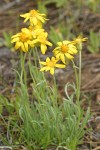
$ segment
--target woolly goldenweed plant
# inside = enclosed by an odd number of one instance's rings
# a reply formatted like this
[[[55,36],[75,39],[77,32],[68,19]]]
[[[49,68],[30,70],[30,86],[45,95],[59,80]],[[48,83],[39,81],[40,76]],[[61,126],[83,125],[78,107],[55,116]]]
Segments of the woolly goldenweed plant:
[[[43,27],[43,23],[47,20],[45,14],[42,14],[35,10],[31,10],[30,12],[25,14],[21,15],[21,17],[25,18],[24,22],[29,21],[29,27],[21,29],[21,31],[12,37],[12,43],[15,43],[15,50],[20,51],[21,61],[21,72],[16,71],[19,77],[19,84],[18,93],[16,100],[16,107],[20,117],[22,121],[21,131],[21,136],[20,140],[25,142],[29,150],[47,149],[53,146],[57,149],[61,148],[69,150],[76,150],[77,146],[82,143],[83,139],[86,129],[85,129],[89,116],[89,109],[85,112],[81,106],[82,102],[80,96],[81,74],[81,60],[82,42],[86,41],[88,38],[83,38],[79,36],[79,37],[71,41],[66,40],[57,42],[58,46],[52,50],[53,55],[49,58],[47,56],[46,61],[40,60],[38,50],[41,49],[42,54],[45,54],[48,48],[48,46],[52,46],[52,43],[48,41],[48,34]],[[75,73],[76,80],[76,84],[70,85],[72,84],[67,84],[65,87],[67,98],[63,98],[63,101],[59,95],[55,78],[55,71],[56,67],[59,68],[65,68],[69,62],[72,62]],[[45,77],[44,71],[49,71],[52,76],[54,82],[52,86],[50,86]],[[75,66],[74,57],[79,52],[79,66]],[[74,92],[69,97],[67,90],[69,86],[73,88]]]

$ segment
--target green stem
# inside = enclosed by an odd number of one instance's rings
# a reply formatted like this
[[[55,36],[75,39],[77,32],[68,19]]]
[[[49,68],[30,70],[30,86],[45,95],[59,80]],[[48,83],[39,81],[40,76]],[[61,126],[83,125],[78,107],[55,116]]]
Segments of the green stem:
[[[55,76],[53,77],[54,83],[54,88],[53,86],[54,90],[55,100],[53,102],[54,107],[57,106],[57,98],[59,97],[58,94],[58,89]]]
[[[27,82],[26,79],[26,75],[25,64],[26,54],[26,52],[24,56],[22,51],[20,54],[21,67],[21,82],[22,84],[24,81],[25,86]]]
[[[80,99],[80,95],[81,91],[80,93],[81,87],[81,49],[79,52],[79,67],[77,72],[77,67],[75,65],[74,61],[72,60],[74,72],[75,72],[76,86],[76,93],[77,101],[78,103]]]
[[[80,94],[81,90],[80,92],[81,88],[81,70],[82,66],[80,65],[82,65],[81,61],[82,63],[81,56],[81,49],[79,52],[79,97],[80,99]]]
[[[78,102],[79,100],[79,80],[78,75],[77,68],[73,60],[72,61],[73,67],[75,75],[76,83],[76,95]]]

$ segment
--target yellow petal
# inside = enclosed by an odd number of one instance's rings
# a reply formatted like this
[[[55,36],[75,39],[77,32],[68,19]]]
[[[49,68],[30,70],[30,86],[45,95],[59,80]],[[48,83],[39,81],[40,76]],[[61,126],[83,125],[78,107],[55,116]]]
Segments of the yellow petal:
[[[48,56],[46,59],[46,62],[50,62],[50,58]]]
[[[11,43],[13,43],[19,41],[19,37],[17,37],[13,39],[12,38]]]
[[[15,46],[15,49],[19,49],[21,45],[21,42],[17,42]]]
[[[62,44],[62,42],[57,42],[57,43],[60,47]]]
[[[46,69],[46,67],[43,67],[39,70],[41,71],[45,71]]]
[[[46,54],[45,53],[47,49],[47,46],[43,44],[41,44],[41,50],[42,54]]]
[[[55,57],[52,57],[51,60],[54,61],[56,60]]]
[[[44,23],[44,21],[43,17],[39,16],[36,17],[40,20],[40,21]]]
[[[66,66],[62,64],[56,64],[55,67],[61,68],[65,68]]]
[[[72,48],[76,49],[76,46],[72,44],[68,44],[68,47],[71,49]]]
[[[30,22],[35,25],[37,25],[37,21],[36,17],[32,17],[31,19],[30,17]]]
[[[41,41],[38,39],[36,39],[31,42],[34,44],[35,44]]]
[[[21,43],[21,47],[22,51],[26,52],[25,48],[23,43]]]
[[[29,13],[25,13],[27,14],[21,14],[20,16],[25,18],[29,16]]]
[[[33,42],[28,40],[27,43],[29,45],[32,47],[34,47],[34,46]]]
[[[53,46],[51,45],[53,44],[48,41],[46,41],[46,45]]]
[[[62,55],[60,57],[62,61],[65,65],[65,58],[64,54],[60,54]]]
[[[46,67],[46,71],[49,71],[51,68],[47,66]]]
[[[57,59],[60,58],[61,54],[62,53],[59,53],[55,55]]]
[[[68,53],[72,54],[76,54],[78,51],[74,48],[72,48],[68,50]]]
[[[57,49],[55,52],[54,50],[54,55],[56,56],[59,52]]]
[[[22,32],[28,35],[29,34],[30,35],[31,34],[30,30],[26,28],[22,28],[21,31]]]
[[[42,16],[46,16],[46,14],[39,14]]]
[[[26,42],[24,42],[24,44],[26,52],[28,51],[28,43]]]
[[[30,18],[29,17],[25,17],[27,18],[23,21],[26,22],[28,22],[26,21]]]
[[[12,36],[11,38],[15,38],[19,36],[20,34],[21,33],[17,33],[17,34]]]
[[[50,71],[50,72],[53,76],[54,72],[54,68],[51,68]]]
[[[45,65],[46,65],[46,62],[40,61],[40,64]]]
[[[82,38],[82,41],[87,41],[88,40],[87,36],[86,38]]]
[[[72,42],[69,41],[63,41],[63,44],[68,44]]]
[[[68,53],[65,54],[68,59],[73,59],[74,57]]]

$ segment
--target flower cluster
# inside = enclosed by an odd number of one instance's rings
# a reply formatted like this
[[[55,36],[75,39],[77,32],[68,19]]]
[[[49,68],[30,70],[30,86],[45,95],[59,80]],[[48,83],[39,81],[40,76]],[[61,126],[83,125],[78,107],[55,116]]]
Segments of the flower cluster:
[[[22,27],[21,32],[17,33],[16,35],[12,36],[12,40],[11,43],[15,43],[15,50],[18,50],[19,49],[24,52],[28,52],[29,49],[34,47],[36,46],[40,46],[42,53],[43,54],[45,54],[48,45],[51,46],[52,46],[52,43],[49,42],[47,38],[48,38],[48,33],[42,28],[43,24],[47,19],[45,18],[45,14],[41,14],[37,11],[36,10],[32,10],[28,13],[20,15],[21,17],[25,18],[24,22],[29,21],[30,24],[28,28],[23,28]]]
[[[52,57],[50,61],[50,58],[48,58],[47,57],[46,62],[39,62],[43,65],[45,66],[43,67],[42,67],[40,71],[46,71],[50,70],[50,72],[53,76],[54,72],[54,68],[56,67],[61,68],[65,68],[67,63],[74,58],[74,55],[78,53],[79,49],[78,51],[78,45],[83,44],[81,43],[87,40],[87,38],[83,38],[80,36],[79,36],[72,41],[67,41],[67,40],[60,42],[57,43],[58,46],[55,48],[54,49],[52,52],[54,53],[52,54],[56,57]],[[55,64],[59,61],[62,61],[63,64]]]
[[[30,24],[28,28],[22,28],[20,32],[15,35],[12,36],[12,40],[11,43],[15,43],[15,49],[17,50],[19,49],[24,52],[28,52],[29,49],[32,48],[39,46],[41,50],[42,54],[46,54],[45,53],[47,50],[47,46],[52,46],[52,43],[48,41],[48,34],[43,28],[43,24],[47,19],[46,20],[46,15],[44,14],[39,13],[39,11],[33,10],[32,10],[28,13],[25,14],[19,15],[25,19],[24,22],[29,21]],[[53,76],[55,68],[56,67],[61,68],[65,68],[68,61],[73,59],[75,54],[79,53],[78,52],[78,45],[82,45],[82,41],[83,42],[87,40],[87,38],[83,38],[80,36],[78,36],[78,37],[71,41],[67,41],[67,40],[60,42],[57,43],[58,46],[52,50],[53,54],[53,55],[51,58],[47,57],[45,62],[41,61],[40,60],[40,64],[43,65],[40,71],[50,71],[50,72]],[[63,63],[61,64],[59,64],[59,61]]]

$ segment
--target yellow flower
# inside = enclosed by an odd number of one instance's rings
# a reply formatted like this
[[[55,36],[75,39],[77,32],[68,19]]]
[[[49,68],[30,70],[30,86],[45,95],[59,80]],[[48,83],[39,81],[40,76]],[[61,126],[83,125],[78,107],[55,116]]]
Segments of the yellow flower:
[[[55,68],[56,67],[61,68],[65,68],[65,65],[63,64],[57,64],[57,63],[59,60],[54,57],[51,58],[51,60],[48,56],[46,59],[46,62],[40,61],[40,65],[41,64],[45,66],[41,68],[40,71],[50,71],[50,72],[53,76]]]
[[[34,40],[34,43],[37,43],[41,48],[42,55],[43,53],[44,55],[47,49],[47,45],[50,46],[52,46],[52,42],[51,44],[47,39],[47,35],[48,36],[47,32],[39,32],[41,33],[38,32],[39,35],[38,35],[36,40]]]
[[[29,29],[32,34],[33,38],[37,38],[38,36],[43,34],[44,33],[44,29],[41,28],[37,29],[33,29],[35,28],[33,26],[29,26]]]
[[[48,40],[47,41],[48,33],[43,30],[45,29],[40,28],[42,29],[35,29],[35,31],[33,26],[29,26],[29,29],[32,33],[34,40],[34,44],[36,44],[36,45],[41,47],[41,50],[42,54],[46,54],[45,53],[47,49],[47,45],[50,46],[52,46],[52,42],[51,44]]]
[[[73,40],[72,43],[75,44],[80,44],[85,41],[87,41],[88,38],[83,38],[80,36],[79,36]]]
[[[56,57],[57,58],[61,59],[62,62],[65,63],[65,58],[69,59],[73,59],[73,57],[74,59],[73,54],[76,54],[78,52],[75,46],[69,41],[62,41],[64,42],[60,42],[56,43],[58,44],[58,47],[57,47],[53,50],[54,54]]]
[[[39,21],[37,21],[37,25],[33,26],[34,25],[30,25],[29,28],[33,30],[38,29],[42,29],[42,23]]]
[[[12,43],[16,43],[15,46],[16,51],[17,49],[21,48],[22,51],[27,52],[29,48],[29,46],[32,47],[34,47],[33,38],[31,33],[29,29],[25,28],[22,28],[21,32],[16,34],[17,35],[12,36],[11,44]]]
[[[39,21],[42,23],[46,22],[44,21],[47,20],[45,17],[47,15],[43,14],[42,14],[35,10],[30,10],[32,11],[28,11],[30,12],[25,14],[19,15],[24,18],[25,18],[24,22],[27,22],[25,21],[30,20],[30,22],[31,24],[36,26],[37,24],[38,26]]]

